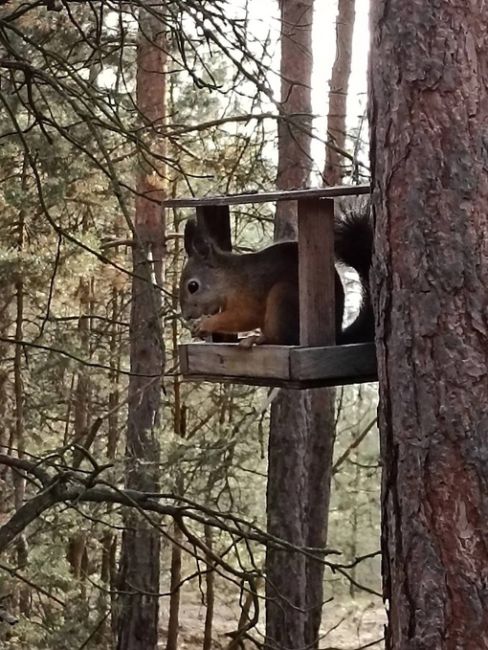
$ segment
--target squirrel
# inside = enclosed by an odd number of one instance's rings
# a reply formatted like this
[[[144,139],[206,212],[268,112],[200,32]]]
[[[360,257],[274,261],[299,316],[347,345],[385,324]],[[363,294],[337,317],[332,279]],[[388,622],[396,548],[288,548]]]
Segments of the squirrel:
[[[209,334],[247,332],[260,328],[261,334],[241,339],[240,344],[246,347],[260,343],[290,345],[297,345],[299,341],[298,253],[297,241],[281,241],[255,252],[238,254],[221,250],[201,226],[191,219],[186,225],[184,233],[184,245],[188,258],[181,275],[180,286],[180,302],[183,318],[194,323],[193,336],[204,337]],[[368,204],[357,210],[351,209],[335,218],[334,231],[336,261],[355,269],[359,277],[362,293],[360,310],[355,320],[347,328],[342,328],[344,309],[344,289],[339,274],[335,270],[336,344],[358,343],[374,340],[374,320],[369,287],[369,273],[373,251],[373,227]]]

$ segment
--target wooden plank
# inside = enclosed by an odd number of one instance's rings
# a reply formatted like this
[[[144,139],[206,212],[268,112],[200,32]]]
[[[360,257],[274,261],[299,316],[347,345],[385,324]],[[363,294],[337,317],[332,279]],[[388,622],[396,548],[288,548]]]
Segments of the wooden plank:
[[[178,346],[178,351],[180,370],[183,375],[186,375],[189,371],[188,365],[188,361],[187,346],[185,345]]]
[[[345,196],[356,196],[370,193],[370,185],[356,185],[354,186],[340,186],[325,188],[316,188],[296,190],[237,194],[224,196],[220,196],[196,198],[192,197],[188,198],[168,199],[163,202],[164,207],[177,207],[181,208],[186,207],[237,205],[255,203],[254,204],[278,201],[292,200],[296,200],[304,198],[329,198]]]
[[[377,382],[377,377],[368,377],[358,378],[344,377],[337,379],[326,378],[311,380],[301,380],[270,378],[248,377],[225,375],[220,376],[212,375],[202,375],[193,374],[183,376],[183,380],[187,382],[205,382],[229,384],[234,384],[264,387],[272,387],[303,390],[306,389],[341,386],[369,382]]]
[[[373,343],[308,348],[295,346],[258,346],[250,350],[244,349],[235,344],[194,343],[180,346],[180,356],[181,370],[185,379],[192,381],[228,382],[252,385],[297,388],[308,388],[377,381],[377,372],[375,347]]]
[[[307,198],[298,200],[298,231],[299,277],[300,329],[300,345],[305,346],[316,346],[333,345],[335,341],[335,304],[334,300],[335,288],[334,243],[334,203],[332,199]]]
[[[204,382],[245,385],[249,386],[290,388],[297,389],[310,388],[317,387],[317,382],[304,382],[292,381],[288,379],[252,377],[247,377],[227,375],[215,376],[217,375],[194,374],[182,376],[184,381],[197,383]],[[324,385],[319,383],[318,385]]]
[[[193,343],[180,346],[180,360],[183,357],[187,375],[226,376],[247,378],[254,377],[263,379],[268,378],[276,378],[284,380],[290,379],[289,346],[262,346],[245,349],[236,344],[228,343]]]
[[[331,381],[330,385],[341,385],[345,383],[357,383],[377,380],[377,367],[375,346],[373,342],[347,345],[310,348],[298,347],[290,349],[290,371],[291,379],[297,381],[313,381],[326,379]]]

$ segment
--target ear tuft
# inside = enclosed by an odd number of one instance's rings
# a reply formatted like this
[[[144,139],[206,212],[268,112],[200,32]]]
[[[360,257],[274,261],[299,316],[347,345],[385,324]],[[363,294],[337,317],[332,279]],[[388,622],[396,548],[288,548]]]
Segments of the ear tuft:
[[[213,243],[211,240],[198,224],[193,220],[189,220],[186,225],[184,235],[184,244],[186,252],[189,257],[197,256],[208,262],[209,262],[213,255],[214,248]]]
[[[184,247],[186,252],[189,257],[194,253],[193,244],[198,228],[196,221],[192,219],[187,221],[184,232]]]

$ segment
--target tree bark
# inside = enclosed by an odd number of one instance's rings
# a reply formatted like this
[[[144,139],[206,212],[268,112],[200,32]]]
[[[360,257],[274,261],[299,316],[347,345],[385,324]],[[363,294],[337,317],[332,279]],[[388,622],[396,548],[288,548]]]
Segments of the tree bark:
[[[167,637],[166,650],[178,650],[178,646],[180,603],[182,576],[182,551],[183,533],[176,520],[173,525],[173,542],[171,550],[170,586],[169,611],[167,629]],[[173,381],[174,405],[174,433],[184,439],[186,436],[186,421],[184,415],[184,406],[182,402],[180,378],[176,372]],[[178,353],[178,325],[177,320],[173,318],[172,327],[172,348],[173,362],[177,363]],[[173,277],[172,294],[172,308],[176,314],[178,307],[178,276],[175,272]],[[184,496],[184,474],[178,467],[175,483],[175,493]],[[180,248],[178,238],[175,242],[172,264],[174,268],[178,268],[178,261],[180,254]],[[174,214],[174,230],[178,231],[178,220]]]
[[[121,346],[121,338],[120,327],[117,323],[119,314],[119,291],[114,283],[111,294],[111,318],[109,351],[110,349],[110,391],[108,397],[108,410],[109,410],[106,454],[109,461],[113,461],[116,456],[117,444],[119,436],[120,378]],[[99,636],[100,643],[109,636],[111,641],[116,640],[117,621],[116,617],[117,603],[115,592],[117,586],[116,567],[117,536],[108,528],[101,539],[102,554],[101,559],[100,578],[109,590],[106,594],[101,591],[99,601],[106,609],[108,600],[110,604],[110,617],[101,625]],[[107,504],[107,514],[112,512],[112,504]]]
[[[74,391],[73,420],[73,439],[79,445],[84,447],[90,423],[90,405],[91,379],[89,371],[86,367],[81,366],[76,374],[76,387]],[[78,324],[79,344],[88,358],[90,358],[90,318],[91,314],[90,305],[90,287],[91,283],[89,278],[80,278],[78,286],[79,305],[80,313]],[[82,573],[82,567],[87,553],[86,544],[86,536],[84,530],[78,530],[68,537],[66,556],[73,576],[77,581],[84,577]],[[81,463],[82,457],[78,451],[74,456],[75,464]],[[82,586],[81,591],[85,591]]]
[[[352,45],[355,16],[355,0],[338,0],[338,9],[336,25],[336,55],[331,75],[329,95],[329,104],[327,124],[327,134],[326,157],[323,179],[325,185],[333,186],[342,184],[343,168],[341,164],[343,157],[340,151],[346,150],[346,126],[348,87],[351,69]]]
[[[381,447],[384,468],[382,491],[383,529],[382,538],[384,593],[389,602],[386,648],[423,650],[488,648],[488,466],[488,376],[487,372],[488,192],[486,126],[488,121],[486,8],[480,3],[374,0],[372,7],[372,47],[370,69],[371,158],[373,165],[373,192],[376,217],[376,259],[374,271],[374,297],[377,316]]]
[[[205,595],[205,599],[206,611],[204,629],[203,650],[211,650],[212,644],[213,619],[215,599],[215,573],[213,568],[214,564],[209,553],[206,558]],[[213,551],[213,531],[211,525],[205,525],[205,543],[207,548],[211,551]]]
[[[22,368],[23,350],[20,345],[16,345],[14,356],[14,384],[15,406],[15,439],[18,457],[23,459],[25,450],[24,409],[24,390],[22,378]],[[19,269],[15,283],[16,297],[16,316],[15,335],[17,341],[21,341],[23,337],[24,317],[24,271]],[[17,511],[21,508],[24,502],[26,485],[25,477],[19,473],[13,472],[14,494],[14,504]],[[18,538],[16,545],[17,555],[17,568],[24,569],[28,564],[28,548],[25,535],[21,534]],[[26,585],[21,585],[18,592],[18,600],[19,612],[28,617],[30,593]],[[21,256],[24,248],[25,213],[23,209],[19,213],[18,251]],[[25,188],[27,176],[25,163],[22,174],[22,187]]]
[[[142,161],[137,186],[135,225],[136,242],[133,248],[133,268],[132,299],[130,325],[130,354],[132,374],[129,381],[128,420],[126,450],[126,487],[151,492],[158,492],[159,450],[158,432],[159,428],[161,381],[164,359],[163,339],[160,320],[161,294],[153,283],[161,284],[161,266],[163,255],[164,229],[161,210],[162,192],[153,188],[150,169]],[[126,514],[122,539],[119,582],[120,594],[118,625],[118,650],[156,650],[158,637],[158,610],[160,537],[158,530],[145,519],[133,511]],[[141,8],[139,15],[139,32],[137,54],[137,106],[145,122],[160,127],[164,117],[165,103],[165,60],[162,24],[158,18]]]
[[[268,532],[297,545],[325,547],[334,433],[334,392],[327,388],[307,391],[282,390],[272,404],[268,456],[267,513]],[[280,4],[282,25],[281,94],[283,116],[301,115],[280,121],[277,189],[288,189],[306,187],[311,169],[310,147],[311,135],[311,102],[310,89],[312,65],[311,38],[313,1],[282,0]],[[285,648],[316,647],[321,616],[322,600],[323,565],[302,555],[268,548],[266,560],[266,648]],[[296,203],[279,202],[276,215],[275,234],[277,238],[296,237]]]
[[[299,189],[307,186],[312,164],[310,151],[312,120],[311,89],[311,78],[313,58],[312,49],[313,0],[280,0],[281,20],[281,61],[280,66],[281,86],[280,119],[278,123],[278,150],[277,189]],[[288,239],[296,237],[296,206],[294,202],[284,201],[276,203],[275,239]]]
[[[183,536],[181,530],[175,521],[173,528],[173,537],[174,543],[171,550],[170,577],[170,588],[169,611],[167,630],[167,637],[166,650],[177,650],[178,646],[179,622],[180,598],[182,570],[182,552],[179,544],[183,543]]]

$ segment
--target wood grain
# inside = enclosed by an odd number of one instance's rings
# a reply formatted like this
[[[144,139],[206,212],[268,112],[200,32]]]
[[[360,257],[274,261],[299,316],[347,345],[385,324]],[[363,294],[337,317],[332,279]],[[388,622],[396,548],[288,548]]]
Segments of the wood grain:
[[[298,381],[305,380],[309,381],[325,379],[335,381],[337,385],[345,383],[360,383],[366,381],[377,381],[376,354],[374,342],[357,344],[311,348],[303,347],[292,349],[290,357],[290,374],[293,379]]]
[[[298,200],[298,231],[300,330],[300,344],[304,346],[332,345],[335,341],[335,303],[334,298],[335,288],[334,245],[334,203],[332,199],[307,198]]]
[[[194,343],[180,346],[181,353],[184,357],[184,367],[187,375],[198,374],[221,376],[233,376],[289,379],[289,348],[285,346],[262,346],[246,349],[237,344],[217,343]]]
[[[294,388],[305,388],[377,381],[375,347],[373,343],[338,346],[312,347],[288,346],[261,346],[250,349],[243,349],[236,344],[218,343],[194,343],[179,346],[181,372],[186,380],[241,383],[252,385],[279,386]]]
[[[235,205],[255,203],[255,204],[278,201],[292,201],[300,199],[313,198],[329,198],[345,196],[356,196],[370,193],[370,185],[356,185],[354,186],[340,186],[324,188],[316,188],[295,190],[237,194],[232,195],[197,198],[189,197],[191,198],[168,199],[163,202],[163,207],[176,207],[181,208],[185,207],[214,206]]]

